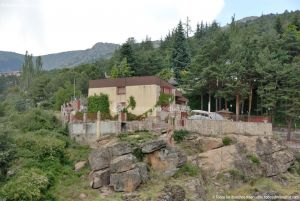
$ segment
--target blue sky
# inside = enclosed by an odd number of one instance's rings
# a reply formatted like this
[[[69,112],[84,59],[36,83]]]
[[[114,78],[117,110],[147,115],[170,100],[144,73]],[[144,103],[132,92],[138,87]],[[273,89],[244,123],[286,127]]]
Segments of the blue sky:
[[[239,19],[250,16],[261,16],[262,14],[277,13],[282,13],[286,10],[295,10],[300,9],[300,0],[252,0],[248,1],[244,0],[225,0],[224,3],[223,8],[219,14],[216,19],[221,25],[225,25],[231,21],[231,16],[235,15],[236,19]]]
[[[300,9],[300,0],[0,0],[0,50],[23,53],[27,50],[34,55],[39,55],[72,50],[85,49],[92,47],[96,42],[109,42],[121,44],[125,42],[127,38],[133,37],[139,42],[148,36],[153,40],[158,40],[164,37],[178,24],[179,20],[185,21],[188,15],[193,29],[195,30],[196,24],[201,21],[209,23],[216,19],[221,25],[225,25],[231,21],[231,16],[235,13],[237,19],[249,16],[260,16],[263,12],[264,14],[275,13],[281,13],[285,10],[295,10]]]

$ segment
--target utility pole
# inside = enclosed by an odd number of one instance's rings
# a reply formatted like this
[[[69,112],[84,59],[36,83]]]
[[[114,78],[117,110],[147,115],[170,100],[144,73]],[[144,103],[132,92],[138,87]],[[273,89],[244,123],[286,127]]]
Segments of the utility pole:
[[[75,74],[74,77],[73,87],[74,97],[74,101],[76,97],[76,96],[75,92],[76,94],[75,89]]]

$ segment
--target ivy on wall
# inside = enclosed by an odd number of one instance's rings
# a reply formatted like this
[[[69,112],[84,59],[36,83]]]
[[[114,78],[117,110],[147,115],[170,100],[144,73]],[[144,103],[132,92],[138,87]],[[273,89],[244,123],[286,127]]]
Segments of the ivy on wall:
[[[156,104],[156,106],[165,106],[171,104],[174,100],[174,95],[172,94],[161,93],[158,100]]]
[[[99,111],[100,111],[102,120],[103,119],[109,119],[111,118],[110,111],[109,106],[110,108],[109,99],[109,98],[107,94],[105,94],[101,93],[100,95],[96,95],[88,97],[88,112],[91,113],[95,113]]]

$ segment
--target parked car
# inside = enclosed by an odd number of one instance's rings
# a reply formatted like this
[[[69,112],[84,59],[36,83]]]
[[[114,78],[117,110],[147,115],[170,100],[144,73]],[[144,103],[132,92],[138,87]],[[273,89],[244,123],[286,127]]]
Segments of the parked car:
[[[225,118],[218,114],[214,112],[209,112],[201,110],[192,110],[190,114],[191,114],[188,118],[188,119],[193,120],[225,120]]]

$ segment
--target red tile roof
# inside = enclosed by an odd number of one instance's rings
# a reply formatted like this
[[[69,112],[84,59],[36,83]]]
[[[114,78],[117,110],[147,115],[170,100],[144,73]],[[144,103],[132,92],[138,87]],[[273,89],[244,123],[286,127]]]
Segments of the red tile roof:
[[[139,85],[154,85],[170,87],[174,89],[175,89],[175,87],[167,82],[163,80],[158,77],[154,76],[141,76],[139,77],[130,77],[120,78],[108,79],[90,80],[89,83],[89,88],[95,88],[114,87],[134,86]]]

